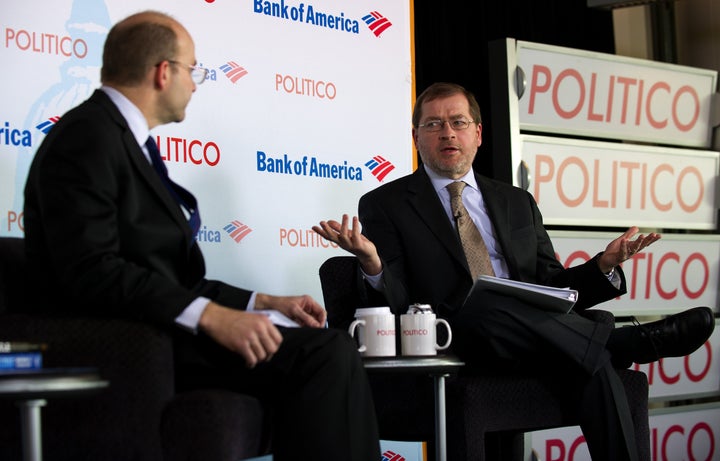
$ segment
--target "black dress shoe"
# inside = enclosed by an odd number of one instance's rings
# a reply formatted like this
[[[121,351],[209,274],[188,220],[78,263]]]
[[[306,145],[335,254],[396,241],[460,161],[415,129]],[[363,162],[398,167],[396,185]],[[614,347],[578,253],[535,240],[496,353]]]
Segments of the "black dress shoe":
[[[631,357],[634,362],[640,364],[652,362],[665,357],[680,357],[689,355],[705,343],[713,331],[715,323],[713,312],[709,307],[697,307],[667,317],[661,320],[635,326],[637,334]]]

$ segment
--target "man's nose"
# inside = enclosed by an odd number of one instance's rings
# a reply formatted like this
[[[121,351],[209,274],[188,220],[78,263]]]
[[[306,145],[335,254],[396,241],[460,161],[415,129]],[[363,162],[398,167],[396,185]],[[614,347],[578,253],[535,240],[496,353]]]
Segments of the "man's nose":
[[[451,126],[450,122],[447,121],[443,121],[442,124],[440,131],[440,135],[443,137],[454,137],[456,133],[455,132],[455,131]]]

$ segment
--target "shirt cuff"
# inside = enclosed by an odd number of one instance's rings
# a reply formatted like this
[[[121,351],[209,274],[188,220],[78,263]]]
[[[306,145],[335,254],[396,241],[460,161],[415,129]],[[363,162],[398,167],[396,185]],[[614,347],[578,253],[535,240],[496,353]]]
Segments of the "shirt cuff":
[[[621,285],[621,279],[618,272],[613,268],[608,273],[604,273],[610,283],[617,289],[619,289]]]
[[[369,284],[374,290],[382,291],[382,285],[383,271],[375,275],[369,275],[365,273],[361,268],[360,270],[363,277]]]
[[[197,334],[199,320],[211,299],[203,297],[198,297],[175,318],[175,322],[182,328],[194,334]],[[246,308],[247,311],[254,311],[255,309],[256,292],[252,292]]]
[[[180,315],[175,318],[175,322],[182,328],[194,334],[197,334],[199,320],[210,300],[204,297],[198,297],[182,311]]]

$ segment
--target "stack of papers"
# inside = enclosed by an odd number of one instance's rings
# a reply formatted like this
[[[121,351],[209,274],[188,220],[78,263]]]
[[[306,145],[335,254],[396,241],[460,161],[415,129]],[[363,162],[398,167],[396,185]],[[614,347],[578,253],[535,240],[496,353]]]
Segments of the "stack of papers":
[[[566,288],[557,288],[490,276],[481,275],[477,279],[465,300],[465,304],[482,305],[482,291],[489,290],[512,296],[545,310],[566,313],[572,309],[578,298],[577,290]]]

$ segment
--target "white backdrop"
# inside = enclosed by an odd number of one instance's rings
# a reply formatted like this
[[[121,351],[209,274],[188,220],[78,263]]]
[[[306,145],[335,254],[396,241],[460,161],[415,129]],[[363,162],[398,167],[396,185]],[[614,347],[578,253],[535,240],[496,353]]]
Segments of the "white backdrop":
[[[0,116],[0,235],[23,236],[22,190],[30,162],[45,133],[64,112],[86,99],[98,85],[103,42],[110,26],[127,15],[147,8],[169,13],[185,25],[195,39],[198,63],[212,71],[191,99],[185,122],[154,129],[172,178],[191,189],[199,199],[203,225],[198,239],[207,259],[208,275],[248,288],[276,294],[308,293],[322,301],[317,268],[326,258],[343,252],[320,240],[310,228],[320,220],[355,213],[358,199],[364,192],[412,171],[411,108],[413,97],[411,0],[335,2],[330,0],[297,1],[219,0],[31,0],[23,2],[6,2],[0,9],[3,42],[0,54],[4,66]]]

